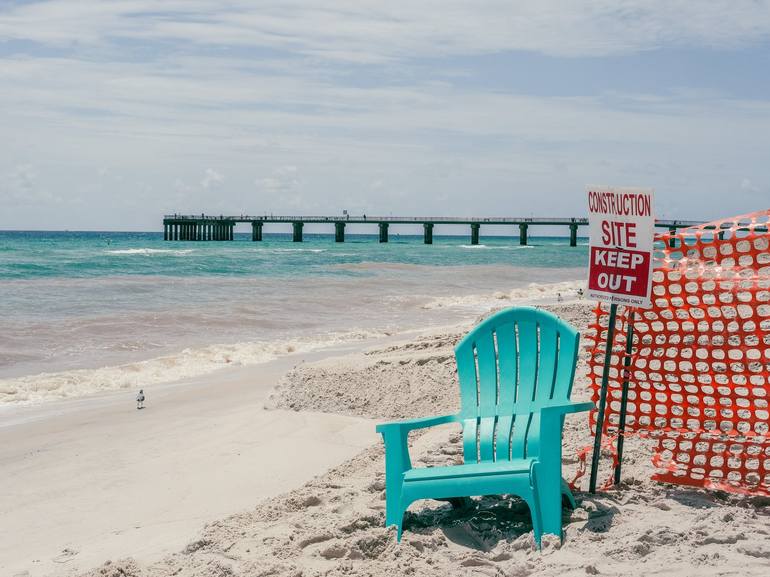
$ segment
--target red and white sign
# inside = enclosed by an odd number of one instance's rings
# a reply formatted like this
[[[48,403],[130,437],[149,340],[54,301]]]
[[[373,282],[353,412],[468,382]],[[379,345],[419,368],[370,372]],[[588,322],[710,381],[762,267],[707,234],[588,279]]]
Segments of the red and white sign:
[[[654,229],[653,189],[637,188],[588,187],[589,223],[590,242],[589,247],[590,260],[587,297],[608,303],[645,308],[651,307],[652,258]]]

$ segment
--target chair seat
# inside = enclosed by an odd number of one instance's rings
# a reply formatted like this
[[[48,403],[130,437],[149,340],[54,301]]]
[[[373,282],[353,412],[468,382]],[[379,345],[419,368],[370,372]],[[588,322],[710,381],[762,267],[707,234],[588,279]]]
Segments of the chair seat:
[[[533,459],[528,458],[494,462],[474,463],[458,465],[437,467],[423,467],[410,469],[404,473],[404,483],[412,482],[445,479],[476,477],[484,477],[519,473],[529,475]]]

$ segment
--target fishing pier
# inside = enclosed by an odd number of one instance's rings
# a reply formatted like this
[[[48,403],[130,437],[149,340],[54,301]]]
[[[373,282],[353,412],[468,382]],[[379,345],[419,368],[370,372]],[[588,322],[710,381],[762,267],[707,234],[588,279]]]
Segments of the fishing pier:
[[[293,242],[302,242],[304,224],[326,224],[333,228],[336,242],[345,242],[345,229],[348,224],[365,224],[377,227],[380,243],[388,243],[390,225],[422,225],[424,244],[432,244],[434,225],[462,225],[470,228],[470,244],[479,245],[481,225],[505,225],[518,228],[519,245],[527,245],[530,226],[563,226],[569,230],[569,246],[576,246],[579,227],[588,225],[588,218],[566,218],[534,217],[526,218],[504,217],[408,217],[353,215],[331,216],[223,216],[202,215],[166,215],[163,221],[165,241],[233,241],[235,224],[250,223],[252,232],[252,241],[262,241],[264,223],[283,223],[291,226]],[[659,228],[667,228],[673,233],[676,229],[696,225],[697,221],[660,220],[654,225]]]

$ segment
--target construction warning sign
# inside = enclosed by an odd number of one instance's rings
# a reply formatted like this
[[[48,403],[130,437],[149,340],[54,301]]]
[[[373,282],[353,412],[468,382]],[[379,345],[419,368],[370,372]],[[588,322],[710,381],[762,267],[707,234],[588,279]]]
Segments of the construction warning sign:
[[[651,277],[654,228],[653,189],[601,187],[587,187],[590,243],[589,250],[590,259],[587,297],[606,303],[645,308],[650,308]]]

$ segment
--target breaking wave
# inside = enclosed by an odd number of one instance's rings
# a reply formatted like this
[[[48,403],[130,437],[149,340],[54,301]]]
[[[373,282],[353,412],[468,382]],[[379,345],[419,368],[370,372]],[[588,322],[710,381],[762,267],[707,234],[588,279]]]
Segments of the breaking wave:
[[[585,291],[586,283],[582,281],[567,281],[556,283],[531,283],[524,287],[514,289],[508,292],[498,291],[491,293],[451,296],[445,296],[434,298],[422,306],[423,309],[432,309],[456,307],[471,309],[485,310],[497,306],[508,304],[523,304],[558,301],[560,297],[564,301],[571,301],[580,297],[578,291]]]
[[[182,256],[193,252],[193,249],[163,249],[141,248],[134,248],[130,249],[122,249],[110,250],[104,251],[109,254],[130,255],[142,255],[147,256],[155,254],[169,254],[178,256]]]
[[[332,333],[326,335],[288,340],[211,345],[199,348],[187,348],[175,354],[158,357],[142,361],[93,369],[82,369],[40,374],[0,380],[0,404],[34,404],[49,400],[82,397],[104,392],[145,388],[151,385],[167,383],[204,375],[225,367],[254,365],[271,361],[287,354],[312,351],[337,345],[383,336],[385,334],[371,331],[349,331]]]

